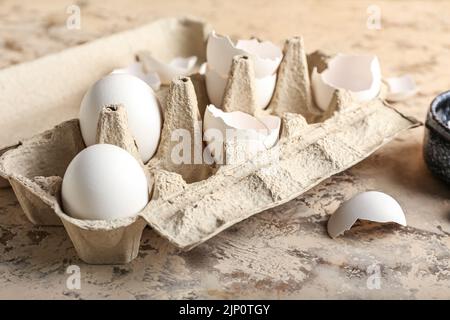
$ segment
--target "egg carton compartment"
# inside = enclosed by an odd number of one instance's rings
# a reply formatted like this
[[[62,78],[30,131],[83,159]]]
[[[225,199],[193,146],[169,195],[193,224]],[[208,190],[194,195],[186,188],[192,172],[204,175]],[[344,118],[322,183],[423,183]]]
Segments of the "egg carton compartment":
[[[313,65],[321,70],[327,66],[328,55],[318,52],[307,55],[301,37],[294,37],[285,42],[284,57],[278,69],[278,77],[274,94],[267,110],[259,110],[255,104],[253,64],[246,56],[236,56],[233,61],[223,101],[224,111],[243,111],[253,115],[274,114],[282,118],[281,136],[275,147],[258,153],[253,157],[240,163],[227,165],[187,164],[174,164],[170,156],[174,143],[170,138],[174,129],[185,129],[193,137],[203,133],[198,124],[209,102],[203,74],[175,78],[168,87],[163,86],[157,93],[164,111],[164,122],[160,141],[156,155],[146,164],[142,163],[152,187],[151,201],[136,217],[108,221],[78,220],[64,213],[60,197],[62,177],[71,160],[85,147],[77,119],[69,120],[6,151],[0,158],[0,175],[9,180],[24,211],[31,222],[40,225],[64,225],[80,258],[88,263],[101,264],[117,264],[129,262],[137,256],[143,228],[148,225],[180,249],[189,250],[236,223],[264,210],[274,207],[297,197],[332,175],[347,169],[367,157],[402,131],[420,125],[418,121],[403,115],[384,102],[382,90],[377,98],[365,103],[357,102],[347,90],[337,90],[328,109],[324,112],[315,106],[311,95],[310,76]],[[98,124],[97,142],[114,144],[127,150],[140,161],[135,142],[128,128],[125,109],[120,104],[103,108]],[[198,23],[186,23],[186,19],[179,19],[184,29],[183,37],[167,37],[168,47],[176,47],[171,41],[188,44],[191,38],[205,40],[205,28],[200,28]],[[191,151],[198,142],[193,138]],[[170,54],[162,50],[160,55]]]
[[[0,176],[0,189],[5,188],[11,187],[8,181],[8,180]],[[0,156],[4,154],[7,151],[17,147],[20,144],[17,144],[13,145],[0,149]]]

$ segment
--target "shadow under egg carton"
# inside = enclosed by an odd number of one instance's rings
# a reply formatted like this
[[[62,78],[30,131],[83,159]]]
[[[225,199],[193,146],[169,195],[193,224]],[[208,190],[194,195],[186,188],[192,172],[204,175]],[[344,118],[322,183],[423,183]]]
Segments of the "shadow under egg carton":
[[[204,76],[199,74],[174,79],[168,88],[163,87],[157,94],[164,110],[164,120],[159,147],[154,158],[142,165],[153,185],[151,199],[147,206],[135,217],[110,221],[92,221],[75,219],[64,213],[60,200],[61,178],[73,157],[85,147],[77,119],[67,121],[8,150],[0,159],[0,174],[9,180],[26,215],[35,224],[48,225],[63,224],[67,231],[80,258],[86,262],[96,264],[117,264],[129,262],[137,256],[143,228],[148,225],[180,249],[189,250],[236,223],[262,211],[293,199],[332,175],[345,170],[368,156],[403,130],[420,125],[415,119],[404,116],[384,102],[382,91],[378,97],[367,103],[356,102],[351,93],[343,90],[336,91],[327,111],[322,111],[313,104],[309,77],[313,65],[321,69],[326,67],[327,56],[317,51],[307,57],[301,37],[286,40],[283,59],[278,70],[278,78],[272,101],[266,110],[259,110],[255,104],[253,65],[245,55],[234,58],[223,100],[223,110],[228,111],[242,111],[255,115],[269,113],[281,116],[282,124],[280,139],[275,147],[258,153],[244,162],[230,165],[176,164],[172,162],[171,153],[175,143],[171,138],[173,130],[184,129],[193,137],[203,134],[199,124],[208,101]],[[110,106],[103,109],[98,124],[97,142],[117,145],[127,150],[140,161],[134,140],[128,129],[125,109],[121,106]],[[191,139],[192,153],[196,147],[204,148],[202,139]]]

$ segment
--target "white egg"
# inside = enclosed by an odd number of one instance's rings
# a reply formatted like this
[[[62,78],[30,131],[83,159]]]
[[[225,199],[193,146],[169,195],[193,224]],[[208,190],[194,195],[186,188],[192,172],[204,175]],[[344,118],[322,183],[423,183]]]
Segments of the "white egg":
[[[145,207],[149,200],[149,191],[147,179],[142,167],[134,157],[125,150],[111,144],[96,144],[81,151],[70,163],[64,175],[61,194],[64,211],[69,215],[77,219],[98,220],[110,220],[128,217],[135,215]]]
[[[129,74],[121,73],[113,73],[97,81],[86,93],[81,103],[79,118],[81,131],[85,144],[89,146],[96,143],[97,125],[100,113],[103,107],[112,104],[122,104],[127,111],[129,128],[135,139],[141,156],[143,161],[147,162],[155,153],[158,145],[161,131],[162,121],[161,113],[157,99],[153,91],[145,82],[138,78]]]

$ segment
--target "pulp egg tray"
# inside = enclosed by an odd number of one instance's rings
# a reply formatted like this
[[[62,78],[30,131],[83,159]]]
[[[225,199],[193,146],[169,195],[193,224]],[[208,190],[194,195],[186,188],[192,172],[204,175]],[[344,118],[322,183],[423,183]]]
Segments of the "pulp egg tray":
[[[160,59],[196,55],[201,63],[205,61],[206,41],[210,28],[201,21],[188,18],[158,20],[141,28],[112,36],[0,72],[0,80],[8,78],[4,101],[28,103],[27,107],[18,107],[17,112],[36,114],[32,107],[38,107],[49,117],[45,119],[47,125],[57,120],[67,120],[46,131],[9,148],[0,158],[0,174],[9,181],[26,216],[36,225],[64,225],[80,258],[90,264],[119,264],[129,262],[137,256],[143,229],[147,224],[181,250],[189,250],[236,223],[257,213],[284,203],[297,197],[330,176],[347,169],[368,156],[403,130],[419,125],[418,121],[403,115],[384,102],[382,89],[378,97],[366,103],[357,103],[351,92],[337,90],[327,111],[322,111],[314,105],[310,87],[310,72],[315,65],[320,71],[326,68],[329,56],[317,51],[307,56],[301,37],[288,38],[284,46],[284,57],[278,70],[278,78],[274,95],[266,112],[280,116],[282,120],[281,134],[276,146],[240,163],[227,165],[185,164],[173,164],[170,155],[173,143],[170,138],[172,130],[183,128],[193,135],[200,134],[197,122],[202,119],[208,101],[203,74],[198,74],[174,79],[169,86],[163,86],[156,92],[164,112],[164,122],[159,146],[155,157],[143,165],[147,174],[154,181],[150,203],[135,217],[110,221],[77,220],[63,212],[60,196],[62,177],[71,160],[85,147],[76,116],[82,95],[90,85],[113,69],[131,62],[139,51],[146,50]],[[233,60],[223,104],[227,111],[240,110],[255,115],[253,66],[251,60],[244,56],[236,56]],[[104,107],[99,120],[97,142],[115,144],[137,156],[136,145],[128,129],[126,113],[120,104]],[[43,90],[35,99],[28,98],[14,99],[28,89],[27,84]],[[45,75],[42,83],[36,82],[31,73]],[[29,119],[27,130],[42,124]],[[21,130],[25,120],[21,119],[14,130]]]

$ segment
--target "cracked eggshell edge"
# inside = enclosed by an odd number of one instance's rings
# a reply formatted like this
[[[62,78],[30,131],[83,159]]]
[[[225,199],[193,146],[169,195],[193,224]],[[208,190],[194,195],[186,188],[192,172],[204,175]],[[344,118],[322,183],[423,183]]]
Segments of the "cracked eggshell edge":
[[[379,93],[381,89],[381,70],[379,61],[376,56],[362,55],[350,55],[338,54],[329,60],[327,68],[320,73],[318,71],[316,67],[313,68],[311,76],[311,83],[314,100],[319,108],[323,111],[327,110],[332,100],[335,91],[341,89],[351,92],[354,99],[358,102],[366,102],[376,97]],[[339,64],[345,64],[351,59],[366,59],[371,58],[370,63],[367,64],[361,72],[369,72],[371,75],[371,82],[369,86],[366,86],[366,89],[353,91],[348,86],[344,86],[337,82],[349,75],[346,73],[341,73],[336,77],[340,80],[334,82],[327,79],[332,72],[338,72],[334,70],[338,68]],[[346,70],[346,68],[342,68],[342,70]]]
[[[327,225],[327,231],[331,238],[335,238],[351,228],[358,219],[383,223],[393,222],[406,227],[406,219],[403,210],[397,201],[392,197],[384,193],[376,191],[369,191],[360,193],[343,203],[330,218]]]
[[[253,60],[255,73],[255,78],[264,78],[272,75],[275,73],[279,66],[283,57],[283,54],[281,49],[270,41],[264,41],[260,42],[254,38],[250,40],[238,40],[235,47],[239,49],[243,50],[249,54]]]
[[[208,65],[215,70],[217,74],[223,77],[227,77],[231,68],[232,62],[233,57],[239,55],[247,55],[246,51],[236,48],[231,40],[228,36],[224,36],[218,35],[214,30],[209,34],[206,51],[206,54]]]
[[[254,139],[258,140],[261,144],[261,150],[272,148],[277,143],[281,126],[281,120],[278,116],[269,115],[259,118],[243,112],[238,111],[230,112],[225,112],[211,104],[206,107],[203,125],[205,140],[208,145],[215,138],[213,134],[208,134],[208,130],[215,129],[220,131],[227,142],[229,130],[232,130],[237,137]],[[232,123],[236,121],[242,121],[242,124]],[[214,154],[214,149],[210,145],[210,149]]]
[[[281,49],[270,41],[266,41],[260,42],[256,39],[246,40],[238,40],[236,44],[227,36],[218,35],[215,31],[212,31],[208,39],[207,48],[207,60],[210,67],[217,72],[220,76],[225,77],[228,75],[231,68],[233,57],[240,55],[249,56],[252,60],[254,65],[255,77],[256,79],[269,77],[275,74],[280,64],[283,57],[283,54]]]
[[[170,84],[171,80],[179,76],[187,76],[192,72],[197,61],[197,56],[183,57],[177,57],[173,59],[168,63],[162,62],[156,59],[148,53],[144,54],[142,53],[139,57],[143,59],[143,64],[148,72],[153,73],[157,73],[160,79],[162,84]]]

